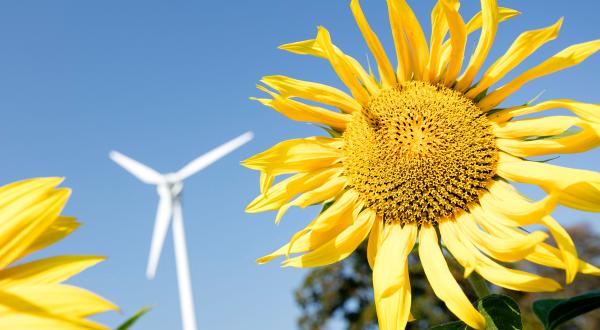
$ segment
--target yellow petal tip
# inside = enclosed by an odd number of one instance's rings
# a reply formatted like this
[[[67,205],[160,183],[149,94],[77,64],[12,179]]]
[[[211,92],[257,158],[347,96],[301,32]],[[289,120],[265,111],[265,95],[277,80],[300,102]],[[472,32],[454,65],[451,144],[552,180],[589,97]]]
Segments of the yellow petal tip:
[[[273,257],[269,256],[263,256],[265,257],[261,257],[255,260],[255,262],[261,265],[268,263],[269,261],[273,259]]]

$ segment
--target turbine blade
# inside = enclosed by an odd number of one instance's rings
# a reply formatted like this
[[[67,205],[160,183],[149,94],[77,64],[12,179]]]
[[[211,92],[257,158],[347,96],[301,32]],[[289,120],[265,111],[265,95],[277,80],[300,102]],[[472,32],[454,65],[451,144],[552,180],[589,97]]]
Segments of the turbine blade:
[[[173,206],[173,231],[172,231],[174,243],[175,256],[181,308],[182,324],[184,330],[196,330],[197,328],[196,318],[193,297],[193,292],[190,273],[187,251],[181,206],[180,202],[176,200]]]
[[[253,132],[247,132],[197,158],[184,167],[175,174],[178,180],[183,180],[201,170],[205,168],[226,155],[248,142],[253,138]]]
[[[155,275],[160,256],[166,235],[168,230],[172,215],[172,202],[170,194],[166,187],[162,186],[158,186],[160,199],[158,206],[155,223],[148,261],[146,274],[149,279],[153,279]]]
[[[110,151],[109,157],[119,165],[143,182],[149,184],[155,184],[159,183],[163,181],[162,175],[151,168],[116,151]]]

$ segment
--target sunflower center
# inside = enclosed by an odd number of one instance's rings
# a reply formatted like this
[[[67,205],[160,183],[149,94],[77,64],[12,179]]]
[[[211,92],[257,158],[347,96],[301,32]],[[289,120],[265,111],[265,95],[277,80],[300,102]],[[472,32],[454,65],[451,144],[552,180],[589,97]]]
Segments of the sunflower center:
[[[477,201],[480,194],[495,174],[498,155],[495,139],[485,114],[468,98],[456,91],[442,86],[415,81],[384,90],[370,101],[360,114],[356,114],[344,134],[346,159],[344,165],[351,187],[358,191],[367,206],[383,217],[386,222],[415,223],[436,223],[445,218],[450,217],[460,210],[466,210],[469,203]]]

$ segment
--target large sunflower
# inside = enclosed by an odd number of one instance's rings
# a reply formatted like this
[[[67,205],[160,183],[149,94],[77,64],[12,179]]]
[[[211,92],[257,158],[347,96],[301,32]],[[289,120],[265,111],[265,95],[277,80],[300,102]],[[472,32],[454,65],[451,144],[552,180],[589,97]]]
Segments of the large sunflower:
[[[289,207],[326,203],[326,208],[305,228],[293,236],[288,244],[258,260],[262,264],[278,256],[286,256],[283,266],[312,267],[330,264],[349,256],[361,242],[368,239],[368,259],[373,271],[374,296],[381,329],[403,329],[410,318],[411,293],[406,260],[418,240],[418,256],[434,292],[456,316],[477,330],[484,327],[484,319],[471,304],[451,274],[438,240],[464,268],[466,277],[474,270],[491,283],[508,289],[533,292],[558,290],[562,286],[554,280],[508,268],[499,262],[528,261],[565,270],[567,283],[572,282],[578,272],[599,275],[600,269],[578,259],[576,249],[569,235],[550,215],[557,205],[593,212],[600,212],[600,173],[557,166],[527,157],[584,152],[600,145],[600,106],[562,99],[502,109],[497,106],[528,81],[577,64],[600,49],[600,40],[578,44],[567,48],[501,86],[488,90],[537,49],[557,36],[562,20],[549,27],[522,33],[502,56],[485,71],[478,82],[474,81],[492,45],[499,23],[520,13],[511,9],[498,7],[495,0],[481,0],[482,11],[465,23],[459,12],[459,0],[439,0],[432,11],[432,32],[429,45],[417,18],[404,0],[388,0],[389,17],[398,64],[394,67],[365,18],[358,1],[351,1],[352,12],[376,63],[378,78],[334,45],[327,30],[321,26],[315,39],[282,45],[283,50],[326,58],[352,95],[332,87],[282,76],[266,76],[259,87],[272,97],[256,99],[291,119],[327,125],[332,137],[314,137],[285,141],[245,161],[243,165],[260,171],[261,194],[247,208],[248,213],[278,209],[277,222]],[[513,187],[512,182],[538,185],[548,194],[536,202],[523,196]],[[551,116],[523,119],[516,118],[550,109],[568,109],[576,116]],[[468,35],[480,29],[481,33],[475,49],[467,62],[464,58]],[[548,236],[542,231],[527,232],[524,227],[530,225],[545,226],[553,237],[557,247],[544,243]],[[273,185],[276,175],[290,176]],[[314,106],[315,102],[325,104],[328,108]],[[296,98],[308,100],[311,104],[299,102]]]
[[[34,252],[44,249],[65,237],[78,227],[79,223],[73,218],[59,215],[70,194],[69,189],[55,187],[63,180],[59,178],[40,178],[16,182],[0,188],[0,329],[28,329],[32,330],[47,329],[74,330],[93,329],[98,330],[109,329],[101,324],[85,319],[89,316],[118,308],[114,304],[86,290],[62,283],[70,277],[103,260],[103,257],[91,256],[55,256],[16,265],[14,263]]]

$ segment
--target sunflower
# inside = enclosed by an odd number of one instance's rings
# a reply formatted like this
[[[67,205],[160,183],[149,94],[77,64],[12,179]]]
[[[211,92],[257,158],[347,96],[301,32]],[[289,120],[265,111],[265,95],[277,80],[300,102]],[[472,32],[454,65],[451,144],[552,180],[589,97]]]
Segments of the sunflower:
[[[102,325],[86,319],[89,316],[118,308],[114,304],[86,290],[61,283],[70,277],[103,260],[103,257],[91,256],[56,256],[14,265],[14,263],[32,253],[43,249],[66,237],[80,225],[73,217],[59,216],[70,194],[70,189],[56,188],[61,182],[61,178],[39,178],[17,182],[0,187],[0,329],[54,329],[69,330],[92,329],[109,329]]]
[[[600,145],[600,106],[563,99],[505,108],[498,105],[530,80],[576,65],[600,49],[600,40],[570,46],[499,87],[490,88],[540,47],[557,36],[563,19],[548,27],[525,32],[518,36],[506,52],[475,80],[493,43],[499,23],[520,14],[515,10],[498,7],[496,0],[481,0],[481,10],[466,23],[459,12],[459,0],[439,0],[431,12],[431,36],[428,43],[418,20],[405,0],[388,0],[389,19],[397,58],[395,68],[364,16],[358,1],[351,1],[351,10],[376,63],[378,77],[332,43],[329,32],[320,26],[315,39],[286,44],[279,47],[293,53],[311,55],[326,59],[351,94],[326,85],[280,76],[265,76],[258,87],[271,97],[255,99],[291,119],[325,125],[331,137],[316,136],[285,141],[242,162],[246,167],[260,171],[260,195],[247,206],[248,213],[278,210],[276,221],[292,206],[302,207],[323,203],[323,211],[305,228],[294,235],[288,243],[257,262],[264,263],[279,256],[285,256],[284,267],[318,267],[345,259],[366,239],[369,264],[373,271],[374,298],[381,329],[403,329],[410,318],[411,293],[407,261],[414,247],[433,291],[457,317],[473,328],[485,328],[484,318],[473,306],[452,276],[445,257],[450,255],[463,267],[466,278],[474,271],[496,286],[527,292],[552,292],[562,287],[554,280],[507,267],[505,263],[525,260],[545,266],[564,269],[567,283],[572,283],[577,273],[600,275],[600,269],[579,259],[572,238],[550,214],[559,205],[591,212],[600,212],[600,172],[557,166],[533,157],[584,152]],[[512,183],[537,185],[547,193],[541,200],[532,200],[519,193]],[[520,117],[552,109],[567,109],[575,115],[570,116]],[[479,39],[468,61],[465,52],[468,36],[480,30]],[[546,228],[557,246],[546,243],[548,236],[544,230],[526,231],[532,224],[535,229]],[[275,184],[275,177],[286,176]]]

